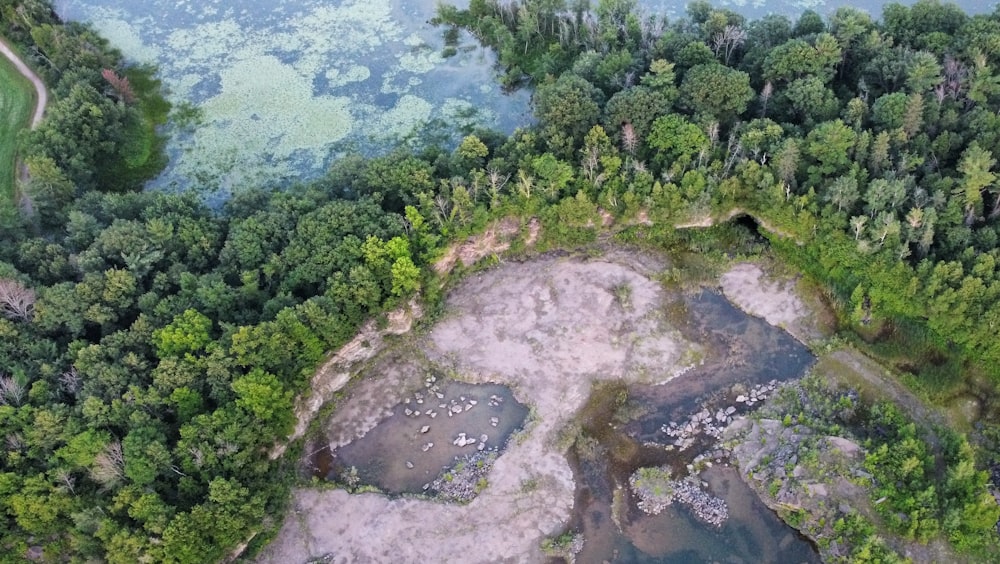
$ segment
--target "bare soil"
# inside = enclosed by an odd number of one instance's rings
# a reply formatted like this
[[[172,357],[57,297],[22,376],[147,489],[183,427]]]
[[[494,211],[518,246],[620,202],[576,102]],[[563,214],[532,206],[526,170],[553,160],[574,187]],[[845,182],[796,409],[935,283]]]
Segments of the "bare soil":
[[[512,241],[518,233],[520,228],[518,218],[508,217],[494,222],[482,233],[468,238],[463,242],[454,244],[447,249],[442,257],[434,263],[433,268],[438,274],[443,274],[451,271],[457,263],[461,262],[464,266],[471,266],[483,258],[499,254],[509,249]],[[532,225],[536,225],[538,220],[533,220]],[[533,244],[533,240],[528,243]]]
[[[298,489],[279,534],[259,557],[260,562],[289,563],[324,557],[333,562],[436,561],[487,562],[542,562],[541,540],[564,531],[573,513],[575,482],[565,453],[577,418],[595,383],[604,380],[657,384],[681,376],[693,359],[704,357],[702,347],[685,339],[669,320],[679,321],[669,305],[673,297],[655,279],[668,265],[657,256],[611,248],[582,256],[550,255],[524,262],[508,262],[464,279],[449,293],[443,318],[424,335],[403,337],[402,342],[386,347],[381,333],[370,326],[320,370],[314,382],[318,390],[298,404],[299,435],[324,402],[338,390],[344,399],[323,427],[327,443],[318,448],[337,447],[363,436],[391,415],[394,406],[420,389],[430,371],[473,383],[496,383],[510,386],[517,400],[531,407],[528,425],[497,459],[486,487],[471,503],[461,505],[414,497],[390,497],[376,493],[350,494],[346,490]],[[737,264],[719,281],[728,297],[746,311],[786,328],[804,342],[820,335],[809,309],[796,295],[793,280],[769,276],[757,265]],[[394,323],[391,332],[404,332],[409,323]],[[464,253],[455,252],[453,265]]]
[[[732,266],[720,279],[723,291],[727,299],[748,313],[766,320],[769,324],[783,328],[800,341],[806,344],[823,336],[823,332],[818,323],[818,315],[809,309],[796,292],[796,280],[789,277],[779,277],[767,274],[759,265],[751,263],[742,263]]]
[[[391,375],[381,371],[349,391],[350,399],[334,416],[339,431],[328,438],[338,444],[371,430],[395,403],[423,382],[420,358],[466,381],[502,383],[511,386],[518,400],[532,407],[529,425],[496,461],[485,489],[469,505],[458,505],[417,498],[391,498],[376,493],[352,495],[343,490],[300,489],[294,493],[294,510],[289,513],[278,536],[259,558],[263,562],[301,562],[326,555],[334,562],[404,561],[541,562],[544,558],[539,546],[542,538],[562,532],[572,513],[575,483],[559,436],[586,401],[594,381],[619,379],[652,383],[667,381],[683,371],[684,352],[692,347],[664,318],[665,290],[650,278],[666,266],[654,257],[611,250],[599,258],[550,256],[523,263],[510,263],[466,279],[456,287],[447,300],[448,314],[428,334],[396,354],[413,357],[406,368]]]

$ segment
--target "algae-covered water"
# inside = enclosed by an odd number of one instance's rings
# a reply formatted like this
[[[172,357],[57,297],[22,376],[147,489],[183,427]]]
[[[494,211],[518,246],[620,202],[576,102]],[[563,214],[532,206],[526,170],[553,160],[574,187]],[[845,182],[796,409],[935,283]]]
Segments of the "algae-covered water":
[[[318,177],[340,153],[354,149],[368,154],[386,151],[400,144],[433,141],[451,142],[478,126],[507,132],[531,122],[528,91],[504,94],[495,80],[494,56],[466,34],[460,35],[452,57],[443,57],[443,31],[427,23],[434,16],[435,0],[59,0],[54,5],[62,18],[90,22],[133,62],[156,64],[174,104],[190,104],[200,110],[200,124],[170,127],[169,166],[150,188],[181,190],[196,187],[217,202],[239,188]],[[716,0],[712,2],[755,18],[772,12],[793,16],[808,8],[827,15],[839,6],[852,5],[878,14],[883,3],[878,0]],[[688,0],[638,0],[639,10],[674,18],[682,14]],[[996,1],[961,0],[957,3],[970,12],[989,12]]]
[[[463,34],[452,57],[444,57],[442,31],[427,23],[436,9],[434,0],[210,0],[199,2],[188,0],[68,0],[56,5],[61,17],[90,22],[132,61],[157,65],[173,103],[191,103],[201,111],[201,123],[188,128],[173,127],[168,150],[171,165],[150,187],[162,189],[186,189],[194,186],[220,198],[245,186],[318,176],[340,152],[354,150],[373,154],[410,141],[450,140],[478,126],[509,132],[530,121],[527,92],[504,94],[494,79],[494,57]]]

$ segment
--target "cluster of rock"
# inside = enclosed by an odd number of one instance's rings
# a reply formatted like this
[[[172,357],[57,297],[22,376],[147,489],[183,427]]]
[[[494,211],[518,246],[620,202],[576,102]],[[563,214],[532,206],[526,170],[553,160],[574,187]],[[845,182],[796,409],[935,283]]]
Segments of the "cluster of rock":
[[[436,402],[440,402],[446,398],[438,383],[436,376],[430,375],[424,379],[425,390],[415,392],[412,398],[405,398],[403,414],[408,417],[417,418],[423,416],[433,419],[440,413],[446,413],[448,417],[469,411],[479,404],[478,400],[461,396],[442,403],[437,403],[436,408],[429,404]],[[452,443],[457,446],[462,447],[478,444],[477,450],[484,451],[489,437],[485,434],[480,435],[478,439],[467,435],[467,433],[460,433]],[[503,397],[494,394],[489,397],[488,406],[497,407],[503,403]],[[421,452],[427,452],[434,447],[434,442],[426,442],[421,445]],[[431,430],[431,425],[422,425],[419,429],[420,434],[427,434]],[[490,418],[490,426],[497,427],[500,422],[499,417],[494,416]],[[406,468],[413,468],[413,464],[407,461]]]
[[[425,491],[447,501],[463,503],[471,501],[486,484],[486,480],[492,466],[498,455],[496,447],[485,450],[482,450],[460,458],[452,468],[446,471],[432,482],[423,486]]]
[[[721,527],[728,519],[728,506],[723,499],[710,495],[692,480],[683,480],[676,483],[674,497],[678,502],[688,507],[696,517],[703,522],[712,526]]]
[[[748,406],[752,406],[758,402],[762,402],[767,399],[767,395],[774,391],[777,386],[776,380],[771,380],[769,383],[754,386],[748,394],[742,394],[738,396],[735,401],[738,403],[744,403]]]
[[[442,411],[450,417],[461,412],[470,410],[478,404],[477,400],[461,396],[457,399],[452,399],[448,402],[437,404],[436,408],[431,405],[435,401],[439,402],[445,399],[445,395],[437,383],[437,378],[431,375],[424,380],[426,390],[415,392],[413,398],[404,398],[404,415],[411,417],[427,416],[433,419]],[[491,399],[490,405],[499,405],[503,399],[494,395]],[[493,398],[499,400],[494,404]]]
[[[699,411],[691,415],[687,421],[682,423],[672,421],[661,426],[661,431],[675,440],[668,448],[675,448],[681,451],[685,450],[694,445],[699,435],[706,435],[716,439],[720,439],[728,425],[732,423],[734,416],[738,415],[739,408],[735,404],[715,409],[704,407]],[[735,399],[735,403],[750,407],[767,399],[767,395],[774,391],[778,385],[775,379],[767,383],[754,386],[748,393],[738,395]]]
[[[461,447],[477,444],[477,439],[473,437],[467,437],[466,433],[461,432],[452,443],[456,446]],[[487,434],[481,434],[478,440],[477,450],[482,451],[486,449],[486,444],[489,438]]]
[[[437,409],[451,417],[465,411],[469,411],[478,404],[477,400],[461,396],[457,399],[452,399],[448,402],[438,404]],[[433,419],[440,413],[433,407],[428,407],[424,409],[410,409],[411,398],[407,398],[403,401],[406,406],[403,412],[407,417],[418,417],[425,415]],[[418,405],[424,404],[425,398],[423,392],[417,392],[413,399],[414,403]],[[444,394],[440,392],[433,392],[438,401],[444,399]]]
[[[728,507],[725,501],[706,492],[698,481],[691,477],[680,480],[670,480],[670,472],[667,467],[659,468],[643,468],[632,474],[629,481],[631,489],[638,499],[637,506],[647,514],[658,514],[675,501],[687,507],[697,519],[712,526],[719,527],[728,519]]]
[[[675,440],[669,446],[682,451],[691,447],[695,442],[698,436],[704,434],[716,438],[720,438],[726,426],[732,422],[732,416],[737,410],[733,405],[724,409],[720,409],[714,414],[706,408],[691,415],[688,421],[682,424],[673,421],[661,427],[661,431]]]

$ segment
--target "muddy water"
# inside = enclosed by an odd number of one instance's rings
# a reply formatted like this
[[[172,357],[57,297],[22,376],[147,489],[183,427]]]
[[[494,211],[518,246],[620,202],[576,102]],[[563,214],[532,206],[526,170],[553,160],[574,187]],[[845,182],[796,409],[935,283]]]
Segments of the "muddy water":
[[[584,534],[584,546],[578,562],[818,562],[818,555],[812,545],[770,511],[739,477],[738,470],[729,466],[711,437],[703,436],[683,452],[669,447],[675,440],[663,432],[663,424],[686,421],[690,415],[706,408],[711,412],[733,406],[739,415],[754,409],[735,401],[735,397],[760,384],[800,377],[815,359],[805,348],[786,333],[740,311],[715,292],[705,291],[675,301],[670,312],[687,338],[707,345],[706,361],[683,376],[659,386],[608,385],[597,389],[581,415],[583,439],[578,441],[571,456],[577,481],[576,512],[571,528]],[[699,475],[709,493],[726,501],[729,511],[729,521],[717,528],[698,521],[688,508],[675,503],[658,515],[647,515],[637,508],[627,486],[628,477],[639,467],[670,465],[676,477],[684,476],[696,456],[706,452],[719,455],[708,458],[715,463]]]
[[[375,486],[389,494],[419,493],[444,471],[454,466],[456,459],[485,449],[500,450],[514,431],[522,427],[528,412],[527,407],[516,401],[508,387],[494,384],[468,384],[455,381],[435,380],[394,407],[390,416],[361,438],[334,450],[318,452],[314,464],[319,477],[338,481],[353,466],[361,483]],[[464,433],[465,441],[474,441],[461,446],[454,443]]]

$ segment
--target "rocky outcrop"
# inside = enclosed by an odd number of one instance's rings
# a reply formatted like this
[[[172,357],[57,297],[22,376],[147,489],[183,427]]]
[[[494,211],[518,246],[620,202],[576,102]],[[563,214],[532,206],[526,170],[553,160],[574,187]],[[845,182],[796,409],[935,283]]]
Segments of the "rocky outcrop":
[[[720,527],[728,518],[728,508],[725,501],[706,492],[698,480],[690,476],[680,480],[671,480],[671,470],[665,466],[656,468],[641,468],[631,475],[629,482],[631,490],[638,500],[636,505],[644,512],[650,514],[658,514],[675,501],[688,508],[697,519],[710,525]]]
[[[731,448],[731,459],[738,465],[745,482],[753,488],[765,503],[816,543],[824,560],[834,561],[847,557],[849,547],[838,546],[833,525],[840,518],[852,512],[871,513],[868,491],[862,484],[869,478],[863,469],[864,452],[861,446],[848,438],[818,435],[801,425],[787,425],[775,419],[743,419],[730,426],[723,438]]]

